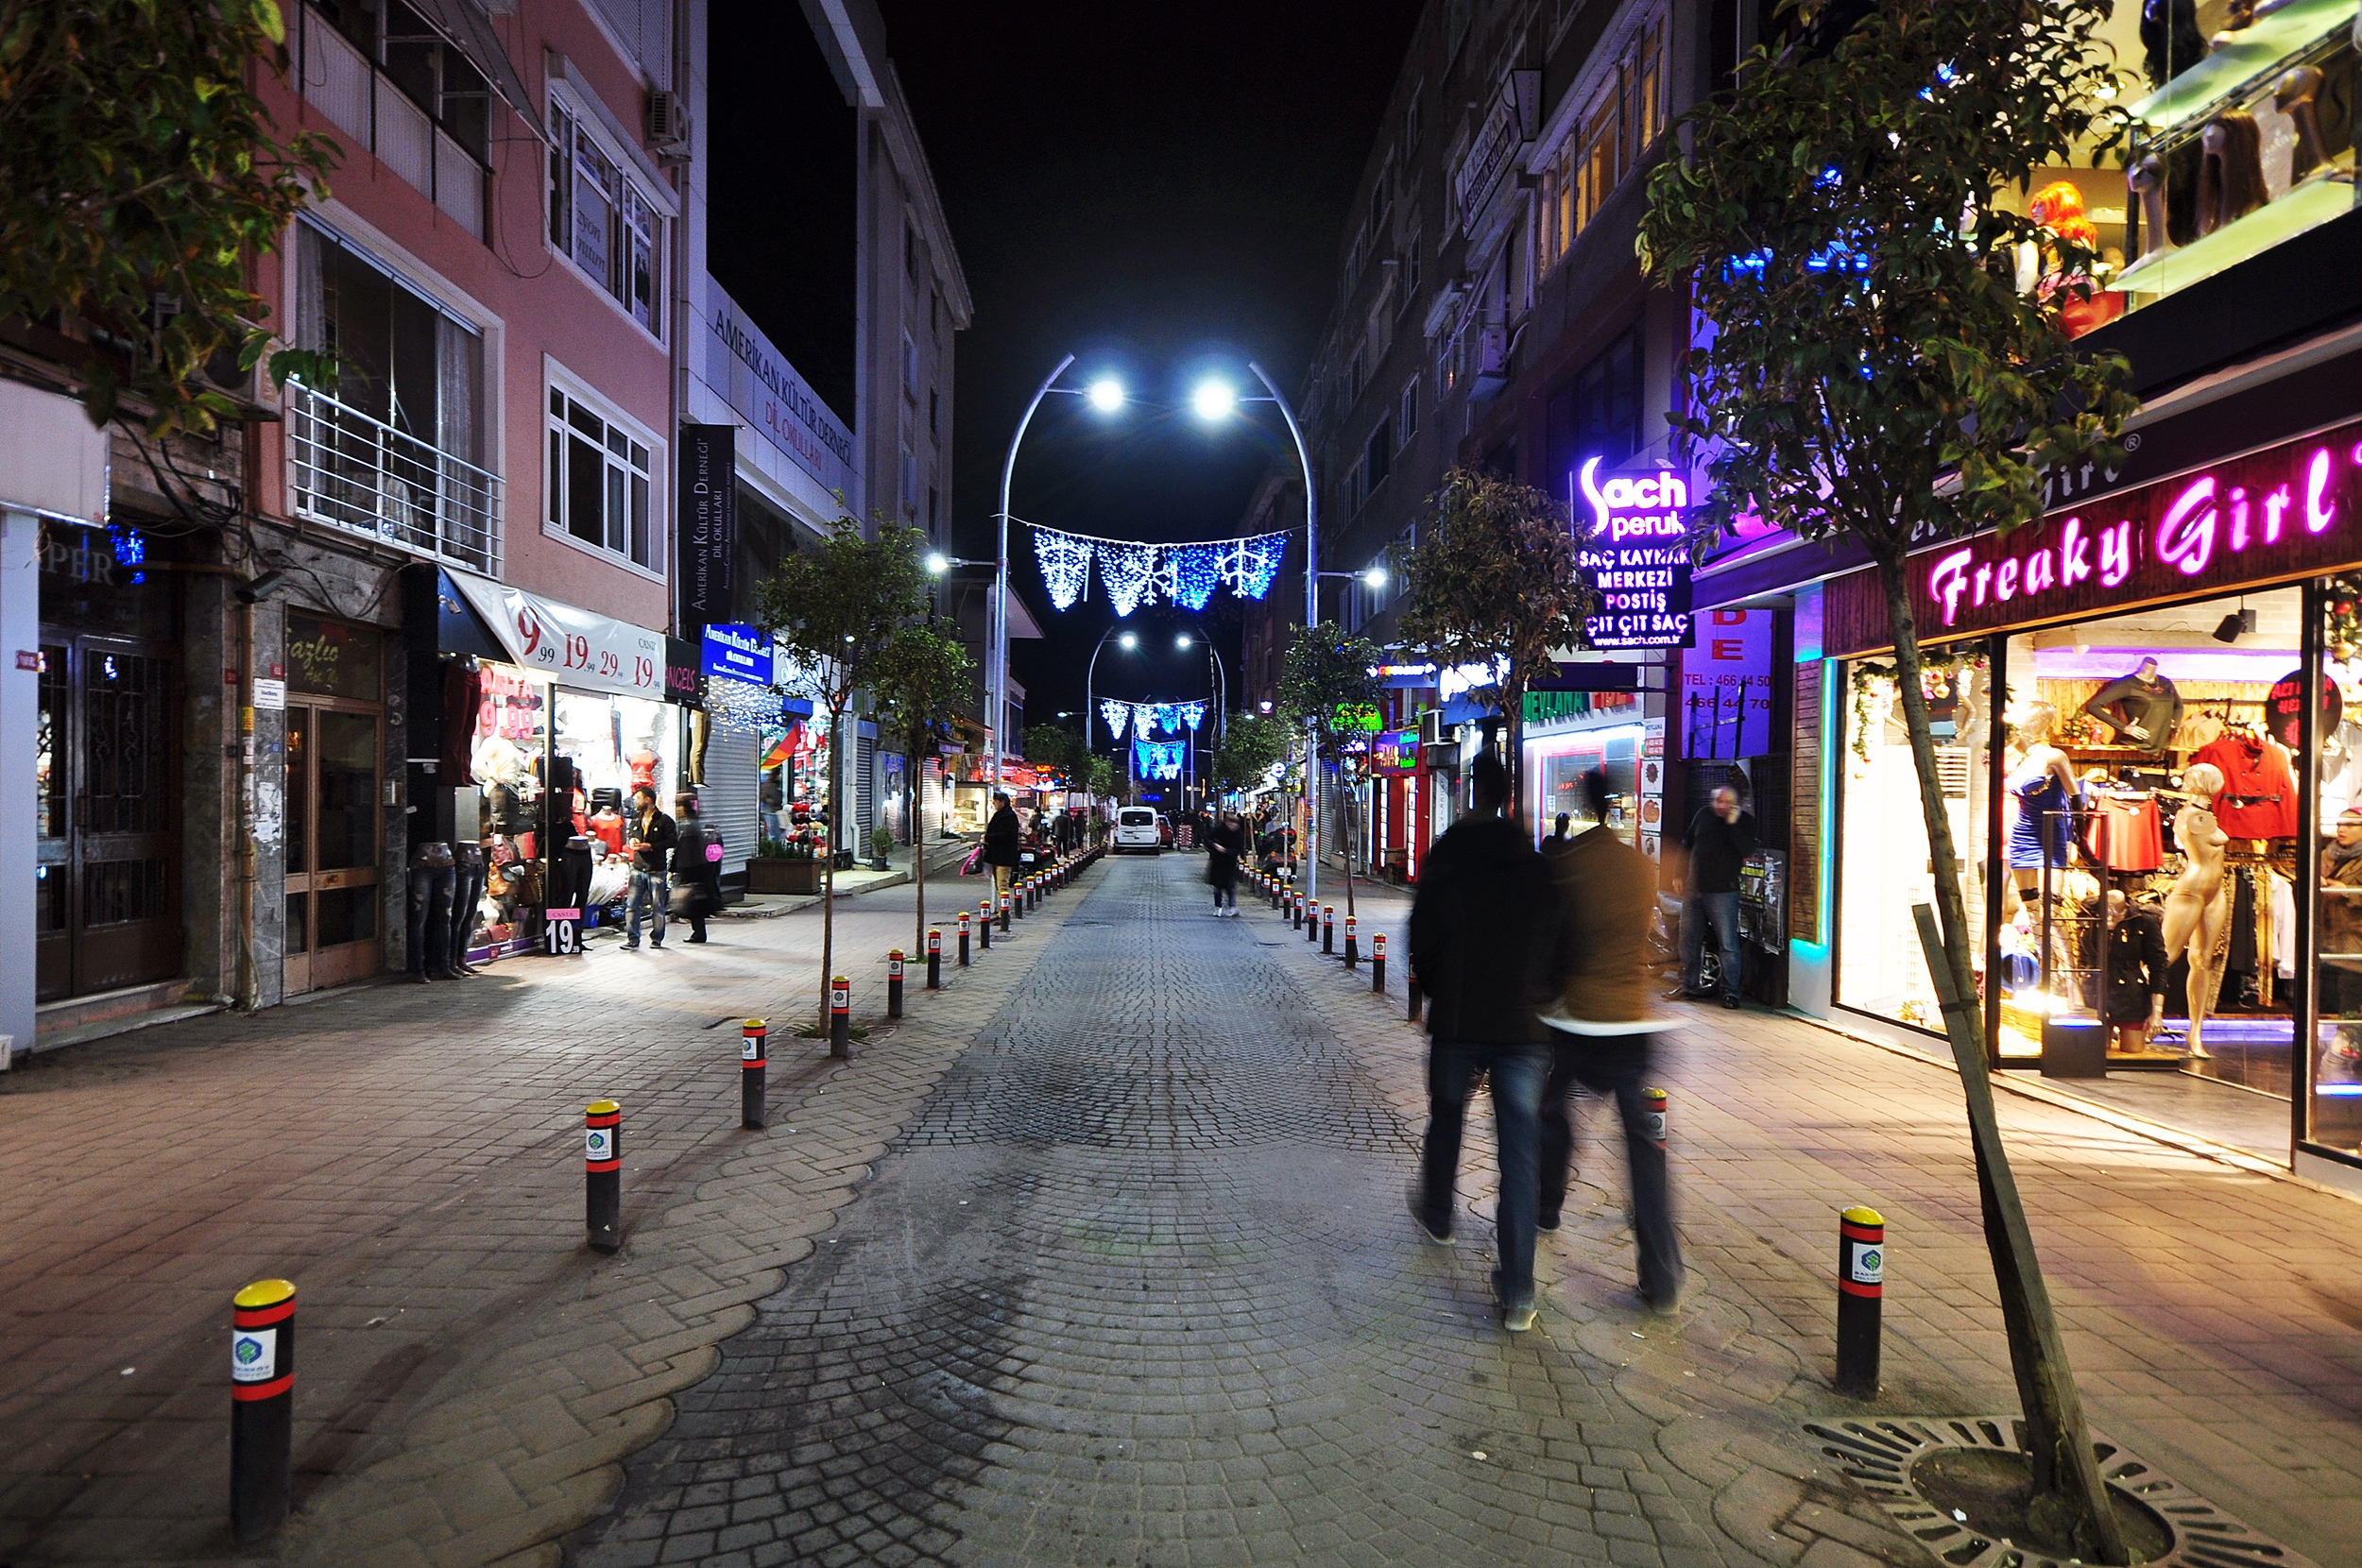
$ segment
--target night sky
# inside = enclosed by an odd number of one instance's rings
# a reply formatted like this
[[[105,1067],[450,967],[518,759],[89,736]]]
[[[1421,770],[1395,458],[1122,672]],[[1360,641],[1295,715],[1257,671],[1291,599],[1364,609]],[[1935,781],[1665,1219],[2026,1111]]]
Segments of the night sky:
[[[1346,207],[1420,9],[1418,0],[1195,6],[882,0],[895,62],[918,122],[976,309],[957,347],[953,503],[958,554],[989,559],[1001,464],[1024,401],[1066,351],[1080,355],[1064,384],[1113,368],[1145,405],[1104,420],[1075,398],[1050,398],[1023,441],[1012,492],[1013,516],[1093,535],[1159,541],[1219,537],[1235,529],[1268,456],[1294,461],[1274,409],[1211,431],[1188,412],[1185,393],[1206,366],[1228,366],[1245,390],[1245,359],[1258,359],[1293,400],[1333,296]],[[1031,724],[1083,707],[1084,664],[1114,618],[1099,589],[1068,613],[1052,612],[1022,529],[1012,531],[1013,589],[1024,595],[1048,636],[1012,654]],[[1162,606],[1134,613],[1143,648],[1127,656],[1111,641],[1098,663],[1098,694],[1138,699],[1211,696],[1204,654],[1174,651],[1174,633],[1208,621],[1235,682],[1237,629],[1222,592],[1202,618]]]

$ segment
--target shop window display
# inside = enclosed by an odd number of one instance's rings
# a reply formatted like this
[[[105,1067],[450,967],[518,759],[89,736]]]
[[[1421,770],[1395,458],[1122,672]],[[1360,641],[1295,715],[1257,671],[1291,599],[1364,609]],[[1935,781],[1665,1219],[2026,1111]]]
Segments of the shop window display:
[[[761,731],[761,829],[763,840],[798,858],[817,855],[825,850],[826,797],[830,750],[825,728],[792,719],[782,725],[767,725]]]
[[[470,949],[492,953],[522,950],[533,938],[526,925],[531,910],[540,905],[539,817],[542,794],[541,775],[548,743],[548,688],[512,666],[486,663],[479,672],[479,705],[471,758],[482,811],[481,836],[486,854],[486,884],[475,915]]]
[[[2354,717],[2362,711],[2362,578],[2329,579],[2322,594],[2322,683],[2319,717],[2319,796],[2314,920],[2315,1030],[2307,1133],[2311,1141],[2349,1153],[2362,1153],[2362,726]]]
[[[667,704],[635,697],[560,690],[556,697],[556,753],[572,783],[568,834],[575,858],[569,891],[581,898],[584,908],[602,912],[602,922],[620,915],[621,902],[628,894],[631,864],[626,850],[631,792],[642,787],[654,790],[659,810],[674,814],[680,750],[680,709]]]

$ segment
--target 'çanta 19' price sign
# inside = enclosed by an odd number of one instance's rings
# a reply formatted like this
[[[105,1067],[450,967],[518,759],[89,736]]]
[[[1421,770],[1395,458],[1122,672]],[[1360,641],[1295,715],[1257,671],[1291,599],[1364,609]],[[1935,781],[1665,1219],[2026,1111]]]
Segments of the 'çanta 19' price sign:
[[[1585,623],[1589,644],[1600,649],[1688,646],[1690,642],[1691,568],[1686,515],[1694,490],[1689,475],[1657,469],[1599,476],[1600,458],[1589,458],[1577,477],[1592,520],[1578,526],[1578,565],[1598,600]]]

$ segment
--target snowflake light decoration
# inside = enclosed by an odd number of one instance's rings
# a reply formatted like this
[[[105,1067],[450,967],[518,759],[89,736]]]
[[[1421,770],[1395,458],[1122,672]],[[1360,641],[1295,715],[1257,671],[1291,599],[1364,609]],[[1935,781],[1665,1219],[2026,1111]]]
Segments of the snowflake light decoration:
[[[1094,550],[1089,540],[1037,526],[1033,529],[1033,539],[1037,559],[1053,605],[1061,611],[1071,607],[1086,590]]]
[[[1155,604],[1154,580],[1157,566],[1155,547],[1143,544],[1101,544],[1095,548],[1102,582],[1119,617],[1127,617],[1144,601]]]
[[[1223,579],[1237,594],[1258,601],[1265,596],[1276,576],[1284,556],[1287,535],[1273,534],[1239,540],[1223,561]]]
[[[1135,768],[1140,777],[1154,779],[1171,779],[1178,777],[1181,771],[1184,748],[1181,742],[1157,742],[1135,740]]]
[[[1099,706],[1102,718],[1108,727],[1111,740],[1121,740],[1124,734],[1131,712],[1131,704],[1112,699],[1102,699]]]
[[[1173,547],[1163,552],[1170,575],[1170,592],[1172,600],[1193,611],[1202,611],[1221,584],[1224,549],[1222,545],[1203,544]]]
[[[1207,705],[1201,701],[1178,706],[1178,715],[1190,731],[1194,732],[1198,730],[1205,716]]]
[[[1178,731],[1178,704],[1155,704],[1151,709],[1155,729],[1160,733],[1172,733]]]

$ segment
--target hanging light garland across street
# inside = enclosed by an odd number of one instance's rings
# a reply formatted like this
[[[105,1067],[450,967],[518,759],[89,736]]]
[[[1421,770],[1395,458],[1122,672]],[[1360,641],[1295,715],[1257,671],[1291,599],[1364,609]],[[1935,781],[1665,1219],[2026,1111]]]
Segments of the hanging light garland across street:
[[[1143,741],[1153,730],[1168,734],[1178,733],[1184,726],[1192,733],[1200,729],[1208,707],[1204,701],[1175,704],[1138,704],[1103,698],[1099,703],[1099,714],[1108,727],[1112,739],[1121,740],[1128,726]]]
[[[1278,573],[1289,535],[1280,533],[1174,544],[1114,540],[1027,524],[1052,603],[1059,610],[1069,609],[1087,593],[1092,562],[1096,561],[1101,583],[1120,616],[1128,616],[1141,605],[1168,601],[1202,612],[1220,588],[1252,600],[1262,600]]]

